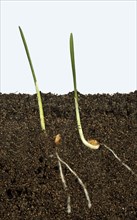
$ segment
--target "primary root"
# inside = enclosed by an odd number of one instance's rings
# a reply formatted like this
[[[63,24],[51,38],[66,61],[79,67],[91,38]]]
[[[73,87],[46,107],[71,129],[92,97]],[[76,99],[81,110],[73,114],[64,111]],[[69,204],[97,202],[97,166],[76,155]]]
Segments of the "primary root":
[[[56,155],[58,159],[59,169],[61,178],[64,188],[64,189],[67,193],[67,187],[65,179],[63,172],[61,163],[58,157],[58,153],[56,151]],[[67,202],[67,210],[68,214],[71,213],[70,197],[69,193],[66,194],[68,194],[67,197],[68,195]]]
[[[67,191],[67,187],[64,175],[62,169],[61,163],[65,165],[70,171],[78,180],[84,191],[86,199],[87,199],[88,204],[88,208],[91,208],[91,201],[87,190],[83,182],[80,177],[79,177],[75,171],[73,171],[67,163],[61,159],[56,150],[56,155],[58,159],[60,173],[61,179],[62,180],[65,191]],[[68,193],[67,206],[67,212],[70,213],[71,211],[70,199],[70,195]]]

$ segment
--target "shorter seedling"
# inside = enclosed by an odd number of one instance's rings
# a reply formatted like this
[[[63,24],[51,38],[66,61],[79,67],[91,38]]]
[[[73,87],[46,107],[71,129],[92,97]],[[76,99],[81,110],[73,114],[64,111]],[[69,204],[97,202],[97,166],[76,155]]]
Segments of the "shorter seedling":
[[[73,36],[71,32],[70,37],[70,51],[71,63],[73,76],[74,92],[75,108],[76,113],[77,125],[80,137],[81,140],[83,144],[91,149],[98,149],[100,145],[98,142],[99,141],[93,140],[95,141],[91,142],[86,141],[86,140],[84,136],[82,127],[81,122],[79,109],[78,100],[77,88],[76,77],[75,60],[74,53],[74,49]]]
[[[137,174],[127,165],[123,162],[122,161],[115,153],[113,150],[106,145],[104,144],[99,144],[99,142],[97,140],[91,139],[87,141],[85,139],[82,128],[81,123],[79,110],[78,101],[77,87],[76,78],[75,60],[74,53],[74,49],[73,36],[71,32],[70,37],[70,49],[71,63],[73,76],[74,92],[75,105],[76,115],[78,129],[80,137],[84,145],[92,149],[98,149],[100,146],[101,145],[103,146],[112,153],[117,160],[127,169],[135,176],[137,177]]]
[[[34,82],[37,95],[39,109],[40,119],[41,129],[44,130],[45,130],[45,126],[44,115],[42,101],[40,93],[38,86],[38,85],[36,77],[33,66],[30,55],[28,47],[26,42],[25,37],[21,28],[20,26],[19,28],[20,34],[23,42],[26,53],[28,59],[32,74]]]

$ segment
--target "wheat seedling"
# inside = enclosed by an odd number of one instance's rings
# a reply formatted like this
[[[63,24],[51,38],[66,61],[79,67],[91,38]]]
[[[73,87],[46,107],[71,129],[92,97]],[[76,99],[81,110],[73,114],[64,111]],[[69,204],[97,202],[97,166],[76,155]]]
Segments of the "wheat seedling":
[[[81,122],[79,110],[78,99],[77,88],[76,77],[75,60],[74,53],[74,49],[73,36],[71,32],[70,37],[70,51],[71,63],[73,76],[74,92],[75,107],[76,115],[78,129],[81,141],[83,142],[83,144],[91,149],[98,149],[100,145],[96,140],[91,141],[90,139],[90,142],[86,141],[86,140],[83,133]]]
[[[122,161],[115,153],[113,150],[106,145],[104,144],[99,144],[97,140],[94,140],[92,139],[87,142],[84,137],[82,128],[81,123],[79,110],[78,101],[77,88],[76,77],[75,60],[74,53],[74,49],[73,36],[71,32],[70,37],[70,51],[71,61],[73,77],[74,91],[75,106],[76,114],[77,124],[80,137],[84,145],[92,149],[98,149],[100,145],[102,145],[114,155],[114,156],[122,165],[123,166],[130,171],[133,175],[137,177],[137,175],[128,165],[123,162]]]
[[[30,55],[28,47],[26,42],[25,37],[21,28],[20,26],[19,28],[20,34],[23,42],[26,53],[29,63],[33,78],[34,82],[37,95],[39,110],[40,119],[41,129],[44,130],[45,130],[45,126],[44,115],[42,101],[40,93],[38,86],[37,80],[36,77],[33,66]]]

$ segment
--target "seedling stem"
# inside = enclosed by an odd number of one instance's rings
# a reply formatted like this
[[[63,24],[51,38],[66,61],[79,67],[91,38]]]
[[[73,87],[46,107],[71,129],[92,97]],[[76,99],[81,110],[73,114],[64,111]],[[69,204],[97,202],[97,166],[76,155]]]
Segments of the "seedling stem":
[[[81,124],[79,109],[78,100],[77,88],[76,79],[76,74],[75,63],[74,50],[73,35],[71,32],[70,37],[70,51],[71,63],[73,76],[74,92],[75,107],[76,115],[78,129],[81,140],[85,146],[89,147],[91,149],[98,149],[99,147],[100,146],[98,142],[95,145],[91,144],[87,141],[86,140],[84,136]]]

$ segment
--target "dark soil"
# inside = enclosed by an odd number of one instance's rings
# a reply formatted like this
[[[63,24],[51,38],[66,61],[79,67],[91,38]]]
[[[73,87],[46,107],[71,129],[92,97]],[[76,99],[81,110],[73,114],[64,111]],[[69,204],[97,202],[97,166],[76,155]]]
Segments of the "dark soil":
[[[91,150],[83,145],[79,137],[76,121],[73,93],[58,96],[49,93],[42,95],[45,117],[47,134],[41,131],[39,119],[39,115],[36,95],[16,94],[0,94],[1,108],[0,118],[1,124],[0,139],[1,137],[0,150],[0,219],[3,220],[98,220],[133,220],[137,219],[137,178],[118,161],[103,145],[97,150]],[[104,143],[114,150],[117,155],[137,174],[137,91],[128,94],[118,94],[110,95],[106,94],[100,95],[83,95],[79,93],[79,104],[83,129],[86,139],[92,138],[97,139],[100,143]],[[71,197],[71,206],[72,210],[70,214],[67,213],[67,195],[63,187],[60,176],[57,157],[56,159],[55,151],[54,136],[61,133],[62,142],[58,150],[60,156],[76,172],[85,184],[89,193],[91,199],[92,205],[91,209],[88,208],[83,189],[77,180],[63,164],[63,170]]]

